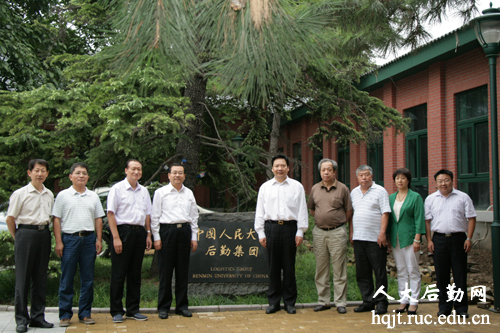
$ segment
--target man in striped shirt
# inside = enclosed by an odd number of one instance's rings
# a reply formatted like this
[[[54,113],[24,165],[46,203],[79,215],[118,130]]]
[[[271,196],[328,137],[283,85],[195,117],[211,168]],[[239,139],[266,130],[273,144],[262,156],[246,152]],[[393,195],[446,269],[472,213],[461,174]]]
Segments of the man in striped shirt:
[[[57,195],[52,214],[54,218],[54,233],[56,241],[55,253],[61,258],[61,274],[59,292],[59,309],[60,327],[69,327],[71,318],[73,316],[72,303],[74,291],[73,284],[77,266],[80,268],[80,277],[81,285],[78,316],[80,322],[87,324],[94,324],[95,320],[91,316],[91,307],[93,300],[93,288],[94,270],[96,255],[102,251],[102,219],[104,212],[99,199],[96,193],[88,190],[86,186],[89,178],[87,165],[83,163],[76,163],[71,166],[69,177],[73,184],[70,188],[62,191]]]
[[[387,274],[386,270],[387,252],[387,243],[386,232],[390,211],[389,197],[386,190],[373,182],[373,171],[371,167],[366,165],[362,165],[356,170],[359,186],[351,191],[351,200],[354,211],[352,223],[349,223],[350,233],[350,240],[354,247],[354,252],[356,260],[356,277],[363,301],[362,305],[354,309],[355,312],[372,311],[377,304],[375,314],[383,314],[387,312],[388,302],[383,292],[374,297],[374,291],[372,271],[375,275],[377,292],[381,286],[387,291]]]

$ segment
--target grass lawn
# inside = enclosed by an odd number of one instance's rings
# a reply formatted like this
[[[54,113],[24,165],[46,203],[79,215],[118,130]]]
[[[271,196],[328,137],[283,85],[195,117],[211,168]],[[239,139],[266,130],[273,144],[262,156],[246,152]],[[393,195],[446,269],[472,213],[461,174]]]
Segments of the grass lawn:
[[[312,303],[317,302],[317,294],[314,281],[315,271],[315,255],[302,246],[297,255],[296,271],[298,294],[298,303]],[[93,307],[99,308],[104,307],[109,307],[109,302],[111,267],[111,259],[97,258],[96,264],[94,286],[94,298]],[[243,296],[225,296],[215,295],[203,297],[190,297],[190,306],[211,305],[252,304],[267,304],[266,293]],[[142,271],[141,308],[156,308],[159,284],[158,278],[150,276],[149,271],[152,261],[152,256],[145,256]],[[13,269],[0,272],[0,304],[14,304],[14,295],[15,275]],[[52,274],[48,279],[47,307],[58,307],[59,274]],[[348,290],[347,295],[348,301],[362,300],[356,282],[354,266],[349,266],[348,271]],[[389,275],[389,294],[397,299],[397,281]],[[75,280],[75,295],[73,301],[74,306],[78,306],[79,288],[78,271]],[[352,252],[350,245],[347,250]],[[333,299],[333,285],[332,287],[332,301]]]

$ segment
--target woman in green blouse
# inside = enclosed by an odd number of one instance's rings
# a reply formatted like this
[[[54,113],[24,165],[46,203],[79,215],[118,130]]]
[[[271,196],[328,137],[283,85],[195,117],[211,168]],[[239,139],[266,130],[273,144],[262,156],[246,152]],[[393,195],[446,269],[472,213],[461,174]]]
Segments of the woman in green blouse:
[[[421,286],[421,280],[419,268],[419,262],[421,235],[426,233],[425,227],[424,210],[423,200],[419,194],[409,189],[411,182],[411,172],[405,168],[397,169],[393,174],[393,178],[399,191],[389,196],[391,209],[388,231],[398,274],[398,287],[401,305],[395,312],[401,313],[408,310],[408,314],[416,314]],[[404,291],[411,288],[411,296]]]

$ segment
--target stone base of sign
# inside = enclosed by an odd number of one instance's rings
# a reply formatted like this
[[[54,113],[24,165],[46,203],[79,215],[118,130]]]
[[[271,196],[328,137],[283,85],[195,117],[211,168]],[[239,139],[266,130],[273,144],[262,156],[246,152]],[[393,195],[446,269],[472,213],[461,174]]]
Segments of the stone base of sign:
[[[191,296],[223,295],[245,295],[262,293],[266,293],[268,289],[268,283],[190,283],[188,286],[188,295]]]

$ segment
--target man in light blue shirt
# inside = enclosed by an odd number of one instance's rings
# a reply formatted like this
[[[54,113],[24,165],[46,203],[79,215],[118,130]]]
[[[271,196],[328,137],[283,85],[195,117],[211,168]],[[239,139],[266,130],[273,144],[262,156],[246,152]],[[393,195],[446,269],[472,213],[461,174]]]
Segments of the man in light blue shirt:
[[[70,320],[73,315],[72,302],[74,292],[73,285],[75,273],[78,265],[80,269],[80,277],[81,285],[78,316],[80,322],[87,324],[94,324],[95,320],[91,316],[91,307],[93,300],[93,288],[94,270],[96,255],[102,251],[102,218],[104,212],[99,199],[96,193],[88,190],[86,186],[89,178],[87,165],[83,163],[76,163],[71,166],[69,177],[73,184],[70,188],[62,191],[57,195],[52,214],[54,218],[54,231],[56,242],[55,252],[61,259],[61,275],[59,291],[59,309],[60,327],[66,327],[71,324]]]

